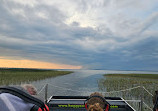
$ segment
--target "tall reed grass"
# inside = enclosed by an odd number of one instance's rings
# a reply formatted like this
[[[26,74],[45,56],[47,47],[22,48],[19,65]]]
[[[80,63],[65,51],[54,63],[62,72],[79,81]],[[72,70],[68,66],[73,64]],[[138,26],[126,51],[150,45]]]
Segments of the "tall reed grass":
[[[124,99],[141,100],[141,99],[152,108],[153,108],[152,98],[153,97],[149,94],[142,88],[141,87],[145,87],[151,94],[154,94],[154,91],[157,90],[158,90],[158,75],[152,74],[105,74],[103,79],[100,79],[98,83],[99,89],[102,91],[108,92],[113,91],[117,91],[127,89],[138,86],[142,86],[136,89],[123,91],[111,93],[108,93],[104,96],[112,96],[123,97]],[[130,103],[135,109],[139,110],[139,104],[137,103],[130,102]],[[151,111],[144,106],[143,109],[145,111]]]
[[[58,76],[73,73],[70,71],[62,71],[52,70],[48,70],[32,69],[0,69],[0,85],[6,85],[15,84],[19,84],[23,82],[27,83],[27,82],[40,80],[44,79]]]

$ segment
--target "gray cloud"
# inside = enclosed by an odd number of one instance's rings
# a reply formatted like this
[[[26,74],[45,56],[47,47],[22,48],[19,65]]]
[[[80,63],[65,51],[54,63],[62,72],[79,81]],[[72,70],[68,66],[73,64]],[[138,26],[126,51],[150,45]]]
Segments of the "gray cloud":
[[[126,14],[127,10],[122,10],[126,7],[122,8],[120,7],[129,4],[134,3],[131,7],[129,7],[133,9],[136,4],[139,6],[145,6],[145,3],[139,2],[131,2],[124,1],[118,2],[114,0],[110,1],[106,1],[101,0],[97,2],[96,0],[90,1],[92,2],[83,0],[74,2],[70,0],[64,1],[65,8],[61,1],[53,2],[48,4],[45,0],[31,2],[8,1],[6,0],[0,4],[0,50],[0,56],[4,56],[11,57],[14,59],[24,59],[39,60],[49,62],[66,64],[75,65],[81,65],[85,68],[96,69],[125,69],[132,70],[140,68],[142,70],[148,68],[154,70],[153,66],[157,65],[158,56],[157,41],[158,43],[157,34],[157,30],[151,26],[158,24],[157,18],[158,16],[157,12],[150,10],[152,12],[148,15],[144,15],[145,12],[137,7],[139,9],[134,9],[134,12],[138,10],[144,12],[142,15],[142,19],[135,17],[131,18],[130,14]],[[72,19],[74,14],[77,19]],[[68,8],[73,4],[72,9]],[[67,20],[70,20],[70,23],[67,23]],[[110,12],[114,12],[114,15],[110,13]],[[82,15],[84,19],[82,23]],[[116,3],[118,5],[115,7]],[[104,11],[108,13],[103,13]],[[102,12],[101,14],[97,12]],[[96,25],[94,28],[94,24]]]

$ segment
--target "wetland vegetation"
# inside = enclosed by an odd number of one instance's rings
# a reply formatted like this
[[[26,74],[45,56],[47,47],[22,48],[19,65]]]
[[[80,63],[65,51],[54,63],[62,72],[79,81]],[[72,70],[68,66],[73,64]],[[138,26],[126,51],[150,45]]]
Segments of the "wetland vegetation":
[[[137,78],[142,78],[153,79],[157,79],[158,81],[158,74],[107,74],[103,75],[106,76],[111,77],[109,76],[113,77],[111,76],[115,77],[113,76],[118,77],[128,77],[126,78],[130,77]]]
[[[123,99],[141,100],[141,99],[152,108],[153,107],[152,100],[152,96],[145,90],[146,89],[152,94],[154,94],[154,91],[157,90],[158,90],[158,75],[156,74],[105,74],[103,79],[100,79],[98,83],[99,88],[100,90],[105,92],[109,92],[109,93],[106,93],[105,96],[116,96],[125,98]],[[130,104],[137,110],[139,110],[139,105],[140,104],[131,102]],[[149,110],[143,103],[144,109],[143,111],[149,111]],[[110,91],[117,91],[119,92],[111,92],[111,94]],[[130,89],[130,88],[132,88],[135,87],[134,89]],[[130,90],[126,90],[124,89],[128,89]],[[118,91],[120,90],[122,90],[122,91]],[[144,90],[143,87],[145,88]]]
[[[71,71],[65,71],[49,70],[33,69],[16,69],[18,68],[13,69],[9,69],[1,68],[0,71],[0,85],[18,84],[23,83],[28,83],[32,81],[42,80],[43,79],[59,76],[72,73]]]

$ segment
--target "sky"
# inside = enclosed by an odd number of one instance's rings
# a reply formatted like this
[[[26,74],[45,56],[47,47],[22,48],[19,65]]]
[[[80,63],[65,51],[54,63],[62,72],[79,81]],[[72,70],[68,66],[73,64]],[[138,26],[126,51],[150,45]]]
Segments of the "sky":
[[[94,69],[117,70],[158,70],[158,0],[1,0],[0,7],[0,67],[44,68],[61,69]]]

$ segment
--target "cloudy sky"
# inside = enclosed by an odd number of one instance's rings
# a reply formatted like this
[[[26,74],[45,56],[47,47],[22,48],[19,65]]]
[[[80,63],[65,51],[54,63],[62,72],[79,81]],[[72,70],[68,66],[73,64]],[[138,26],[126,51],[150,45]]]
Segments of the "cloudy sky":
[[[122,70],[158,70],[158,0],[0,0],[0,62],[0,67],[39,67],[40,64],[44,68],[72,68],[95,69]]]

